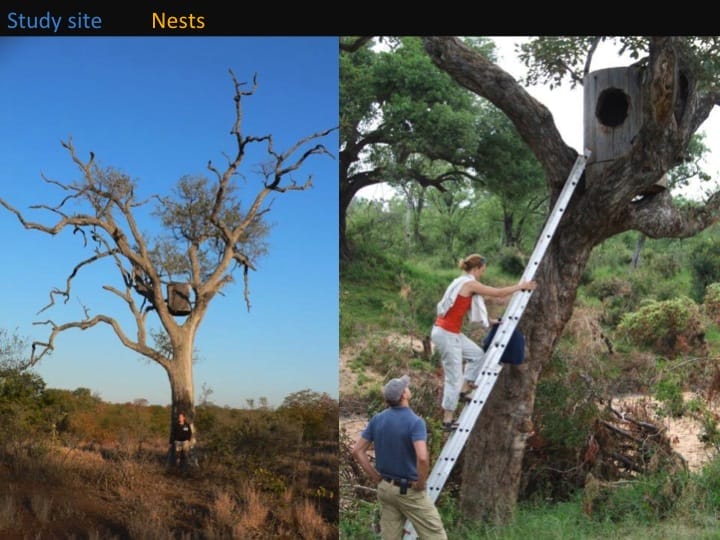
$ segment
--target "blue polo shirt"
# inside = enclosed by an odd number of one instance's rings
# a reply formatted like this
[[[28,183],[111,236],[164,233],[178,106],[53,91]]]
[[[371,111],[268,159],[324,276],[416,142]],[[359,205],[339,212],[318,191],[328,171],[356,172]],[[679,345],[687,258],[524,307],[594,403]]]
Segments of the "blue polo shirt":
[[[361,434],[362,438],[373,443],[375,448],[376,468],[381,475],[395,479],[408,479],[414,481],[418,479],[417,468],[417,458],[414,446],[414,441],[427,441],[427,433],[425,421],[417,415],[407,406],[399,406],[388,408],[374,416]]]

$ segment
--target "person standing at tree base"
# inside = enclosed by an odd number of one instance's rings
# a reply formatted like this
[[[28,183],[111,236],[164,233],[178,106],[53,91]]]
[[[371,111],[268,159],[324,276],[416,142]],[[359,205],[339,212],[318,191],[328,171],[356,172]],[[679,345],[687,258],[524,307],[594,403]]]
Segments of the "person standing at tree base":
[[[189,423],[187,423],[184,413],[178,413],[177,421],[174,425],[172,435],[175,465],[179,467],[182,458],[186,464],[189,459],[189,454],[191,447],[191,442],[193,434],[192,429]]]

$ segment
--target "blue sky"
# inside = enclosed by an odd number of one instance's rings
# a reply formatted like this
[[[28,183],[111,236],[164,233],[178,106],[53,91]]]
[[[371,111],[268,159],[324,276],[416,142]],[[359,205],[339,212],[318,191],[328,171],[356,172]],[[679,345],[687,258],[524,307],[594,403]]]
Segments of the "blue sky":
[[[284,150],[304,136],[338,125],[338,52],[337,37],[78,37],[0,37],[0,197],[36,220],[48,224],[56,222],[49,213],[29,210],[31,204],[58,204],[63,193],[42,181],[41,174],[64,183],[78,178],[78,171],[60,142],[71,136],[79,156],[86,160],[91,150],[100,164],[119,168],[137,181],[139,199],[155,194],[166,195],[182,175],[206,175],[209,159],[220,169],[237,149],[230,133],[235,117],[233,86],[228,70],[232,69],[239,80],[250,81],[258,73],[258,91],[244,100],[243,134],[273,134],[277,150]],[[275,195],[267,218],[273,226],[268,238],[269,250],[250,274],[251,311],[245,308],[241,277],[216,297],[197,335],[198,362],[195,366],[196,400],[204,384],[214,392],[208,398],[218,404],[244,408],[248,399],[266,398],[275,407],[290,393],[306,389],[338,396],[338,140],[336,131],[322,141],[335,157],[312,156],[296,177],[300,184],[312,173],[314,186],[309,190]],[[67,231],[56,237],[24,229],[12,214],[0,207],[0,240],[3,246],[0,326],[31,340],[45,340],[49,330],[32,322],[53,319],[57,324],[83,318],[83,304],[94,314],[105,313],[127,323],[127,307],[100,287],[104,284],[121,285],[119,273],[108,265],[78,274],[69,303],[38,314],[53,287],[61,287],[75,264],[89,255],[79,236]],[[122,402],[143,398],[158,404],[170,403],[170,388],[164,369],[122,346],[108,327],[100,326],[84,331],[70,330],[58,336],[53,353],[35,368],[50,388],[89,388],[105,401]],[[243,201],[252,200],[262,185],[254,170],[262,156],[252,154],[243,163],[240,195]],[[140,226],[151,232],[157,224],[145,213]]]

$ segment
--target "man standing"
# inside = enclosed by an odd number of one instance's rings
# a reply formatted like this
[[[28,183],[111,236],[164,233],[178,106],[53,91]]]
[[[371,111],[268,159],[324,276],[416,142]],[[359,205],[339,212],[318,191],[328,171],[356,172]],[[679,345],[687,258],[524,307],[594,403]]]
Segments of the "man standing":
[[[409,387],[409,376],[391,379],[382,390],[388,408],[374,416],[370,421],[353,448],[353,455],[363,469],[377,485],[378,499],[381,505],[381,532],[383,540],[402,540],[404,521],[410,520],[419,537],[425,540],[446,540],[447,538],[439,513],[426,492],[426,481],[430,470],[427,443],[427,432],[424,420],[415,414],[408,405],[412,394]],[[367,450],[374,443],[376,467],[371,464]]]

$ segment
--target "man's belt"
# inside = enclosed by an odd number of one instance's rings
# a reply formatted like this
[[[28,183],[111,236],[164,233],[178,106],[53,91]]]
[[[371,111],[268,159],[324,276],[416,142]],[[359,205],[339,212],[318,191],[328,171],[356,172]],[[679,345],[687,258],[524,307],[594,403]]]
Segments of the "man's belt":
[[[400,488],[400,494],[406,494],[408,488],[412,483],[414,481],[407,479],[396,479],[389,477],[383,476],[382,479],[391,484]]]

